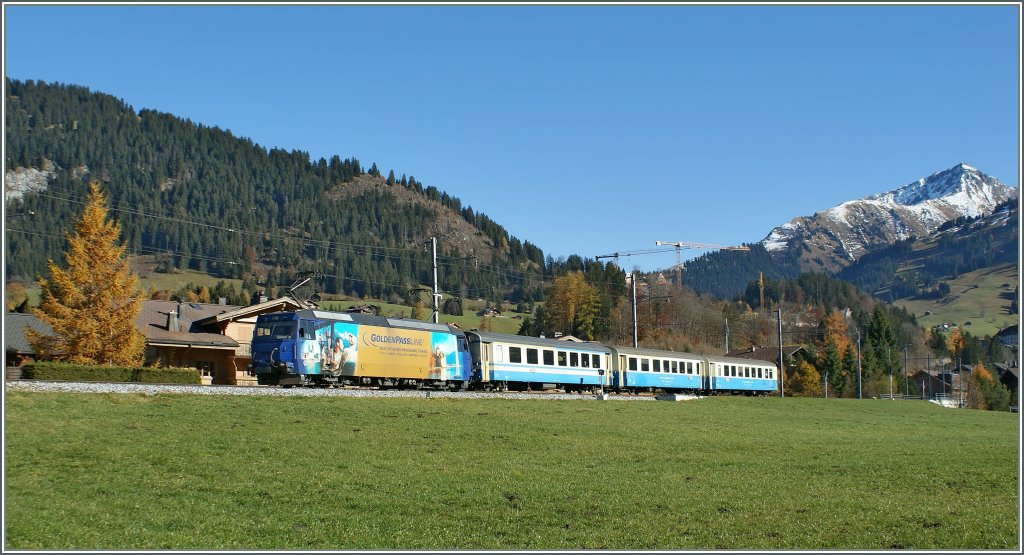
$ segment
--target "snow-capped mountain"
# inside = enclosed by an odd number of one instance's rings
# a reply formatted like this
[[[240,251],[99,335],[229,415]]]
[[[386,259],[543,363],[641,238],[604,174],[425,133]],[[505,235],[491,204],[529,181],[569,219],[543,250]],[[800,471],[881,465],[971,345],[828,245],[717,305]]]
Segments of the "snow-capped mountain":
[[[799,249],[800,264],[804,271],[823,271],[831,273],[837,271],[875,247],[894,243],[914,236],[923,237],[935,231],[945,222],[964,216],[972,217],[989,215],[998,204],[1017,196],[1016,190],[966,164],[962,163],[947,170],[938,172],[895,190],[844,203],[809,217],[798,217],[772,231],[761,243],[770,251]]]

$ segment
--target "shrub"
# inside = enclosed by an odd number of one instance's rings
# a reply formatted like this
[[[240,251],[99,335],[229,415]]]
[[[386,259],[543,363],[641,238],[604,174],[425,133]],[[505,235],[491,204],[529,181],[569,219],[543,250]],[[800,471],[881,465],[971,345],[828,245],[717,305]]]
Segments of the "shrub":
[[[200,372],[193,368],[138,368],[115,366],[103,366],[55,362],[36,362],[23,366],[22,375],[24,379],[67,381],[133,382],[152,383],[201,384]]]

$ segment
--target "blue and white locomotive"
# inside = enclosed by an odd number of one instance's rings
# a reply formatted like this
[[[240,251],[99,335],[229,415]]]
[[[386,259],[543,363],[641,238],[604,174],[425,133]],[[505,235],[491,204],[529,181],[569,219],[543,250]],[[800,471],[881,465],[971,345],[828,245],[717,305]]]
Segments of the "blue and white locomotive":
[[[606,345],[596,342],[569,341],[476,331],[465,332],[454,326],[401,319],[307,309],[259,315],[252,343],[252,369],[261,385],[358,385],[384,387],[427,387],[460,390],[560,390],[568,392],[656,392],[771,394],[778,390],[777,366],[762,361]]]

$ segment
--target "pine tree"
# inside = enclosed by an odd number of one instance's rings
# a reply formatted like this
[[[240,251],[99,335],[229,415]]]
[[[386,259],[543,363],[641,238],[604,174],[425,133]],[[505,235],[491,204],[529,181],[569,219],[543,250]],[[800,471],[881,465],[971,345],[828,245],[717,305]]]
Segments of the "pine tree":
[[[125,256],[125,246],[120,243],[121,228],[118,222],[108,220],[107,200],[98,183],[91,183],[85,208],[72,233],[67,233],[66,270],[48,259],[49,279],[39,278],[38,283],[42,289],[40,306],[32,312],[53,329],[54,335],[42,335],[26,329],[26,335],[39,357],[86,364],[109,364],[136,366],[143,364],[146,338],[134,325],[144,296],[138,286],[138,277],[131,269]]]

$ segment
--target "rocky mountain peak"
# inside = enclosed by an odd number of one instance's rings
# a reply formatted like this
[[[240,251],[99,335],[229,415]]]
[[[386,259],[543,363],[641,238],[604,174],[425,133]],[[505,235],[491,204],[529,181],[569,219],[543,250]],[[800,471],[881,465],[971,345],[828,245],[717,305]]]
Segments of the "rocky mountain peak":
[[[891,191],[847,202],[809,217],[798,217],[772,231],[761,243],[769,250],[800,249],[802,265],[806,271],[837,271],[874,247],[890,244],[915,236],[922,237],[934,232],[945,222],[962,216],[974,217],[988,215],[1001,203],[1018,195],[1015,189],[965,163],[961,163]]]

